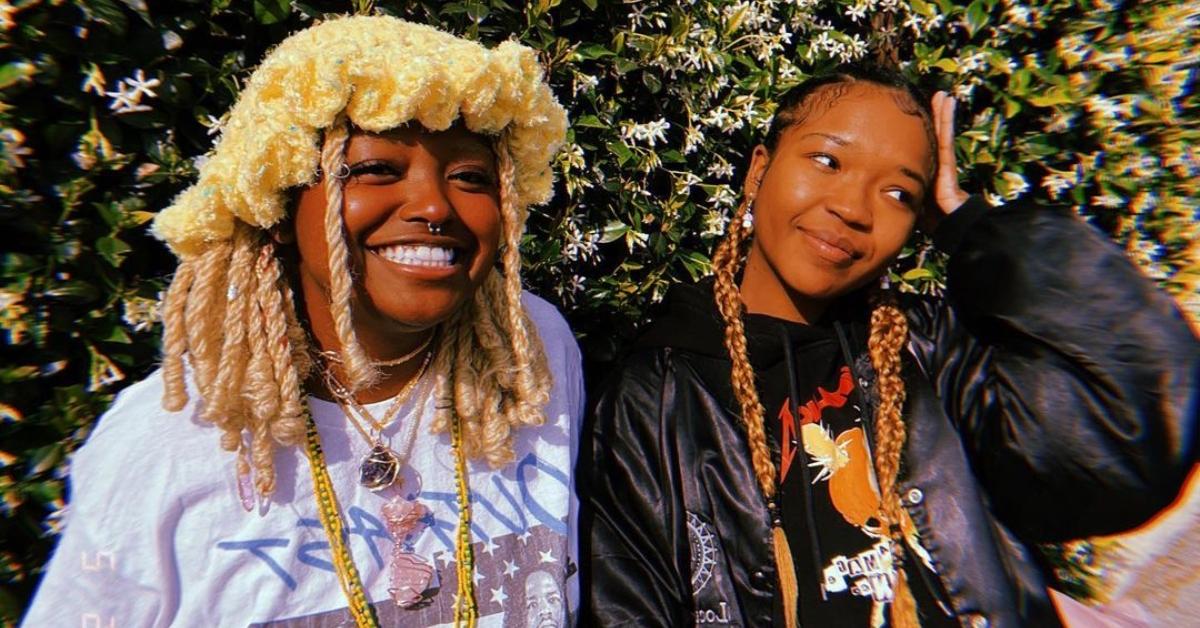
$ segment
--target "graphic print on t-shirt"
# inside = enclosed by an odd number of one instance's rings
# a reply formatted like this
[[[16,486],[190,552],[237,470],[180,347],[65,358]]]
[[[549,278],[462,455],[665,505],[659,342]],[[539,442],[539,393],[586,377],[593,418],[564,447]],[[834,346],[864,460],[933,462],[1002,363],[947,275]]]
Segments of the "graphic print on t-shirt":
[[[794,414],[790,398],[785,398],[776,416],[781,455],[780,484],[792,497],[791,528],[796,529],[796,501],[805,489],[813,491],[813,517],[822,545],[819,570],[823,602],[835,601],[840,596],[850,596],[869,604],[870,626],[883,626],[886,606],[892,601],[895,572],[890,540],[883,533],[878,515],[880,504],[879,491],[860,409],[852,403],[855,383],[850,367],[840,366],[833,387],[818,386],[810,398],[796,405]],[[915,527],[905,512],[901,525],[909,546],[916,546],[916,555],[926,558],[917,541]],[[805,487],[798,464],[809,466],[810,487]]]
[[[472,530],[476,603],[481,626],[556,628],[570,624],[567,588],[578,570],[568,553],[567,521],[550,513],[554,506],[543,505],[527,480],[537,477],[566,486],[568,474],[531,453],[518,462],[512,479],[493,476],[491,484],[471,490]],[[428,601],[413,608],[402,609],[388,599],[375,599],[375,612],[382,625],[431,626],[453,624],[453,602],[458,593],[454,543],[459,511],[454,493],[425,490],[418,497],[429,509],[409,558],[426,562],[433,572]],[[293,590],[302,577],[327,577],[335,573],[325,533],[318,519],[298,519],[294,533],[273,538],[218,542],[219,551],[249,553]],[[347,543],[362,574],[389,569],[394,542],[380,515],[353,504],[343,514]],[[337,610],[252,624],[256,627],[291,628],[313,628],[354,624],[348,607]]]

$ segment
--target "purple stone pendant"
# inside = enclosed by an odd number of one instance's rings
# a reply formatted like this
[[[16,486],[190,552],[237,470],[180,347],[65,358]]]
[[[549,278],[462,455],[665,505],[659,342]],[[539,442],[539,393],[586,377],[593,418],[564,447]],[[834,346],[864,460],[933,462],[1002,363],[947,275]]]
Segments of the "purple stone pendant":
[[[360,485],[373,491],[379,491],[395,484],[399,476],[400,464],[396,454],[390,449],[381,443],[376,442],[371,451],[363,460],[360,465]]]

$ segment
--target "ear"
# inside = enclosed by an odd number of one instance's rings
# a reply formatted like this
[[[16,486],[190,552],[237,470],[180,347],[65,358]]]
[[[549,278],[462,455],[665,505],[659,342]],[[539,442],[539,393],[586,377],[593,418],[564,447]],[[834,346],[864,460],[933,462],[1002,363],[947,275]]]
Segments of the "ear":
[[[280,245],[286,246],[294,244],[296,240],[295,227],[293,218],[290,214],[288,217],[272,226],[269,230],[270,236],[274,242]]]
[[[756,198],[763,179],[768,168],[771,157],[769,150],[763,144],[759,144],[753,150],[751,156],[750,165],[745,178],[743,186],[743,193],[746,198]]]

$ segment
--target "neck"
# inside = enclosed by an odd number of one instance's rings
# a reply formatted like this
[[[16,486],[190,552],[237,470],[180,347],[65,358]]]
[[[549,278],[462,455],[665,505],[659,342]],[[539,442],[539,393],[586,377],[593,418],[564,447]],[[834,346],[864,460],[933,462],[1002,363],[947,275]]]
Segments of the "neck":
[[[376,367],[381,375],[372,386],[354,393],[355,400],[364,404],[385,400],[395,396],[411,381],[419,375],[427,353],[438,349],[439,340],[435,338],[426,348],[402,363],[393,365]],[[437,332],[436,328],[392,333],[383,338],[362,329],[356,329],[356,334],[367,355],[374,361],[385,362],[409,354],[427,342]],[[342,352],[328,309],[308,307],[310,331],[318,352],[331,352],[340,356]],[[339,400],[326,384],[324,369],[328,370],[344,388],[349,388],[349,380],[338,362],[327,359],[319,362],[306,383],[306,389],[317,397],[331,401]]]
[[[788,321],[812,325],[822,317],[829,305],[825,300],[810,299],[800,296],[789,290],[784,282],[756,248],[752,247],[748,255],[739,291],[747,313],[761,314]]]

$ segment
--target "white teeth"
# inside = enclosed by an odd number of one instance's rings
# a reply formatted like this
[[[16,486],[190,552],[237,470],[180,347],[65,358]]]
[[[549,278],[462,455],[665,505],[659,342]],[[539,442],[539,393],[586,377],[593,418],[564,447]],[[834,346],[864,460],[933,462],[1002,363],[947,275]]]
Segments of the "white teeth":
[[[450,248],[421,245],[396,245],[376,249],[377,253],[389,261],[397,264],[432,267],[448,267],[454,263],[456,256],[454,249]]]

